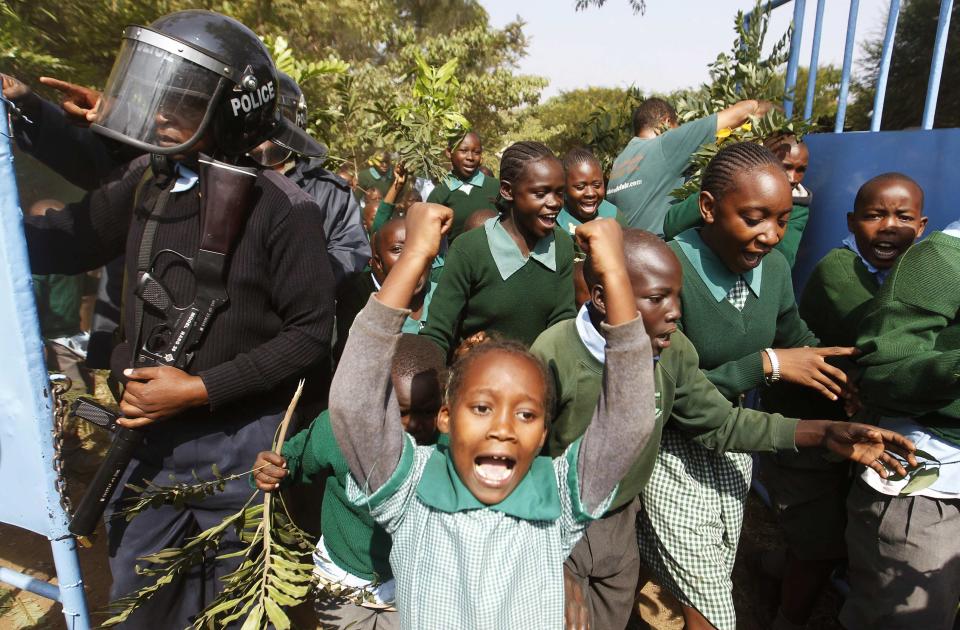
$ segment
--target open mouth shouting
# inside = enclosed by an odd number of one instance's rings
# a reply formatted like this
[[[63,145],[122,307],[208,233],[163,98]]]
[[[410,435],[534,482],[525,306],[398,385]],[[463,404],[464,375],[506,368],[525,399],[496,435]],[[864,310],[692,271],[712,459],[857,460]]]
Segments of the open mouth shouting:
[[[474,473],[477,480],[481,485],[495,489],[504,487],[509,483],[515,473],[516,459],[507,455],[487,454],[477,455],[474,461]]]
[[[878,261],[891,262],[897,258],[902,252],[902,248],[896,242],[879,240],[870,243],[871,252]]]
[[[671,345],[671,335],[677,331],[676,327],[673,327],[668,330],[654,337],[653,342],[656,349],[661,352]]]
[[[754,251],[744,250],[741,255],[745,268],[750,269],[756,268],[761,263],[762,259],[770,250],[758,251]]]
[[[538,215],[536,220],[539,226],[546,232],[552,230],[556,225],[559,212],[549,211],[551,212],[545,212]]]

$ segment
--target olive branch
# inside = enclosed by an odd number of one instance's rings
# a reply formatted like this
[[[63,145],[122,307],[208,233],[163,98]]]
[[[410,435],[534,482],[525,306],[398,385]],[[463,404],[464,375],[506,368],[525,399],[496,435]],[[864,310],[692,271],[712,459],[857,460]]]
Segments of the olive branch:
[[[899,493],[902,497],[926,489],[935,483],[939,477],[941,467],[960,463],[960,461],[943,463],[938,459],[925,451],[918,449],[913,454],[921,460],[916,468],[909,468],[907,462],[900,455],[893,454],[903,464],[906,474],[902,475],[890,470],[886,481],[895,482],[908,479],[908,483],[902,487]]]
[[[287,630],[292,626],[284,609],[307,601],[313,585],[312,563],[304,563],[303,558],[313,550],[314,545],[309,536],[294,524],[279,493],[265,493],[261,503],[255,503],[259,493],[254,492],[241,509],[214,526],[187,540],[184,546],[165,549],[139,559],[149,565],[135,567],[138,575],[157,576],[154,582],[109,604],[106,612],[113,613],[100,627],[110,627],[126,621],[132,613],[165,586],[194,566],[210,559],[211,552],[215,561],[243,558],[238,568],[222,578],[224,589],[197,617],[192,626],[194,630],[222,628],[243,618],[242,630],[265,630],[271,626],[281,630]],[[148,507],[155,507],[167,501],[184,501],[188,498],[202,498],[224,488],[226,481],[253,473],[256,469],[242,474],[223,477],[215,470],[216,479],[195,484],[178,484],[170,487],[148,484],[149,496],[137,501],[124,512],[131,519]],[[302,379],[278,429],[273,448],[277,454],[281,451],[292,416],[303,389]],[[245,546],[242,550],[226,553],[217,553],[229,531],[234,531]]]

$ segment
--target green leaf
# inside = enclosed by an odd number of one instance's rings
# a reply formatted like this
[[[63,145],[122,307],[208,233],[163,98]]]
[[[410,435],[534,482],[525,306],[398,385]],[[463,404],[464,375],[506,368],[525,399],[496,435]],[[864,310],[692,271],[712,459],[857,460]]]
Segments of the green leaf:
[[[263,615],[264,609],[262,604],[257,604],[250,612],[245,621],[241,627],[241,630],[259,630]]]
[[[932,485],[939,478],[939,467],[926,467],[920,469],[911,475],[910,481],[901,489],[900,494],[902,496],[918,492]]]
[[[289,630],[291,626],[290,621],[287,615],[278,604],[271,599],[268,598],[263,600],[263,604],[267,614],[267,616],[276,629],[277,630]]]

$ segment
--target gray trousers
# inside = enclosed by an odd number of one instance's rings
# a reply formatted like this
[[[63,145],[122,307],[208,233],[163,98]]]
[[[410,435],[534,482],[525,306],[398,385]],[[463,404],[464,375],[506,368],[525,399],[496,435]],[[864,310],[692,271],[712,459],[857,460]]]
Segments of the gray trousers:
[[[614,512],[590,524],[564,564],[579,579],[590,613],[591,627],[597,630],[622,630],[628,623],[635,601],[640,569],[640,561],[636,530],[636,520],[640,505],[639,497]]]
[[[841,611],[840,620],[848,630],[883,628],[887,630],[949,630],[954,627],[960,593],[960,500],[942,500],[925,497],[895,497],[878,493],[858,479],[848,496],[848,521],[846,536],[848,546],[850,593]]]
[[[316,601],[315,606],[319,629],[324,630],[346,629],[353,630],[399,630],[400,626],[399,613],[395,610],[381,610],[363,607],[346,599],[339,599],[330,598]]]

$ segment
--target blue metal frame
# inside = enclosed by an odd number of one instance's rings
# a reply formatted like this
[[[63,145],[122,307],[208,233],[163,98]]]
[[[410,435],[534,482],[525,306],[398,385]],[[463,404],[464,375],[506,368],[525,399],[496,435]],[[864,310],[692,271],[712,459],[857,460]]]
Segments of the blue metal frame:
[[[0,290],[4,295],[5,327],[9,334],[3,345],[6,361],[3,373],[4,387],[19,392],[15,399],[7,402],[2,419],[7,433],[2,436],[11,447],[17,445],[17,438],[30,447],[23,453],[5,451],[0,465],[21,465],[32,477],[31,489],[41,501],[26,505],[3,505],[0,514],[3,521],[37,532],[50,540],[59,586],[48,584],[8,569],[0,570],[0,581],[60,602],[68,630],[88,630],[90,625],[75,540],[68,530],[68,517],[60,504],[53,464],[53,410],[50,389],[31,284],[31,278],[10,145],[5,104],[0,100]],[[16,457],[25,455],[33,461],[17,462]]]
[[[816,16],[815,20],[814,31],[808,75],[808,81],[804,113],[804,119],[812,119],[818,71],[819,54],[820,48],[824,10],[827,0],[817,0]]]
[[[805,13],[806,0],[794,0],[794,7],[790,51],[786,73],[786,95],[784,103],[784,113],[788,118],[792,118],[794,109],[795,91],[803,29]]]
[[[834,132],[839,133],[843,132],[847,102],[855,43],[856,30],[859,8],[859,0],[851,0],[849,10],[847,29],[839,97]]]
[[[870,130],[879,131],[881,127],[882,113],[883,109],[896,29],[900,11],[900,0],[890,0],[886,29],[881,55],[879,72],[877,80]]]
[[[921,127],[926,130],[932,129],[936,110],[943,64],[946,50],[948,32],[952,14],[953,0],[941,0],[940,10],[932,60]]]

